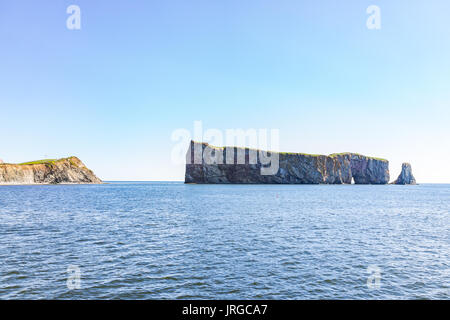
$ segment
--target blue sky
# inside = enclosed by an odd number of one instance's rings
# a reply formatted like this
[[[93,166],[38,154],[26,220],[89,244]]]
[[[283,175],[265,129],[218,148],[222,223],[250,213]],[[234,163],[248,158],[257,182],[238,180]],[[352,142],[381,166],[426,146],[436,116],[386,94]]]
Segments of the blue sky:
[[[419,182],[450,182],[448,166],[450,133],[450,1],[372,1],[226,0],[102,1],[17,1],[0,2],[0,105],[1,123],[0,158],[8,162],[21,162],[42,158],[77,155],[104,180],[183,180],[184,166],[171,163],[172,132],[178,128],[193,130],[194,120],[201,120],[205,128],[263,128],[280,130],[280,149],[284,151],[330,154],[336,152],[351,151],[390,159],[392,179],[398,175],[402,162],[409,161]],[[370,30],[366,28],[367,6],[375,4],[381,8],[381,30]],[[66,8],[73,3],[81,8],[81,30],[68,30]]]

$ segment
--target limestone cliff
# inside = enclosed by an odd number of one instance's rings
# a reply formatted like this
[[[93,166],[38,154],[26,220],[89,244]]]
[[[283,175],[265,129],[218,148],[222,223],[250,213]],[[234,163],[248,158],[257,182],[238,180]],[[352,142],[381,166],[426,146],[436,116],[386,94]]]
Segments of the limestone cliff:
[[[103,182],[76,157],[70,157],[68,158],[49,160],[43,160],[19,164],[0,164],[0,184],[58,184],[62,183],[67,184],[96,183],[101,183]]]
[[[192,141],[186,155],[186,164],[185,183],[194,183],[253,184],[264,183],[283,184],[351,184],[353,179],[355,184],[387,184],[389,180],[389,164],[387,160],[365,156],[353,153],[347,153],[327,155],[313,155],[297,153],[279,153],[243,148],[230,147],[220,148]],[[272,166],[276,164],[274,172],[264,172],[268,167]],[[268,164],[267,157],[270,156],[272,162]],[[241,162],[237,161],[241,156]]]
[[[393,183],[393,184],[404,185],[415,185],[416,183],[415,177],[413,176],[412,171],[411,165],[408,163],[403,163],[402,166],[402,170],[398,178]]]

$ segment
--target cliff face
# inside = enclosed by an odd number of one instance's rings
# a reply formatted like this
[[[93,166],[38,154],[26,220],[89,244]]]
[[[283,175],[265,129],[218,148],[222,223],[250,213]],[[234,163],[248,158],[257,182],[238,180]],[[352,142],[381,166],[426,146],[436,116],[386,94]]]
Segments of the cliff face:
[[[410,184],[415,185],[416,183],[415,177],[413,176],[412,171],[411,165],[408,163],[403,163],[402,166],[402,170],[398,178],[392,183],[394,184],[403,185]]]
[[[38,161],[22,164],[0,164],[0,184],[47,184],[72,183],[76,184],[81,183],[101,183],[103,182],[76,157],[67,158],[56,160],[46,160]]]
[[[249,183],[300,184],[350,184],[354,180],[355,184],[387,184],[389,180],[388,160],[374,158],[352,153],[347,153],[328,155],[312,155],[297,153],[266,153],[262,151],[234,147],[228,148],[220,148],[211,146],[205,143],[191,142],[190,147],[187,152],[186,163],[185,183],[207,183],[242,184]],[[269,164],[265,155],[270,155],[271,163]],[[240,154],[245,161],[237,162]],[[274,168],[273,172],[267,172],[268,167]],[[254,162],[250,161],[253,156]]]

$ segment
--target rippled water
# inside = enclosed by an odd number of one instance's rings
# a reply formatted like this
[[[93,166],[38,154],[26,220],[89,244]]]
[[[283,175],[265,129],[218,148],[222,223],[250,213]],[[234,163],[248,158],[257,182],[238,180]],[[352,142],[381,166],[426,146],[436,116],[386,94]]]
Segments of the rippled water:
[[[113,183],[104,185],[52,186],[0,186],[0,298],[47,299],[97,298],[108,299],[214,298],[229,299],[312,299],[329,298],[386,299],[450,298],[450,185],[385,186],[281,185],[185,185],[181,183]],[[67,286],[67,268],[71,265],[80,267],[82,289],[70,290]],[[369,278],[368,266],[380,270]]]

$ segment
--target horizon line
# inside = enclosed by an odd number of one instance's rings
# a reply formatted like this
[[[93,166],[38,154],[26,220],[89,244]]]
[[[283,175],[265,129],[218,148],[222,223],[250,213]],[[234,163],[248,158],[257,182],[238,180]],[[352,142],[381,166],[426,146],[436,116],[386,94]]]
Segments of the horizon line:
[[[184,180],[101,180],[104,182],[184,182]],[[417,183],[417,185],[424,184],[450,184],[450,182],[424,182],[420,183]],[[291,184],[294,185],[302,185],[302,184]],[[308,184],[304,184],[303,185],[307,185]],[[313,185],[315,184],[311,184],[309,185]],[[344,185],[346,184],[342,184],[340,185]],[[359,185],[363,185],[365,184],[361,184]],[[388,184],[385,185],[389,185],[389,182]],[[319,185],[321,184],[316,184]]]

